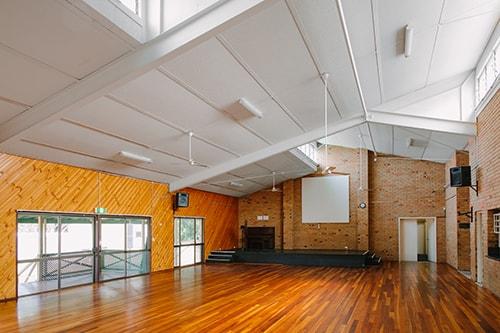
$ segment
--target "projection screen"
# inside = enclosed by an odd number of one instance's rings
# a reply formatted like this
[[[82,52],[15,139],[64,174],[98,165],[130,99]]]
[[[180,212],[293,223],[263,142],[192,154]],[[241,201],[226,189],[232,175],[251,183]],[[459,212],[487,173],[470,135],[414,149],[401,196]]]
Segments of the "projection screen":
[[[349,223],[349,175],[333,175],[335,176],[313,177],[302,178],[302,223]]]

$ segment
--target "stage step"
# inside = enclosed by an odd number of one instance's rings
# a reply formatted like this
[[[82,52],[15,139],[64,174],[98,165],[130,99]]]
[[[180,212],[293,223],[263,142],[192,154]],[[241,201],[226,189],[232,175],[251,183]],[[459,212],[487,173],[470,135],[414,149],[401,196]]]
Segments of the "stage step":
[[[210,253],[206,261],[206,263],[230,263],[234,261],[234,256],[236,252],[237,251],[231,250],[215,250]]]
[[[376,255],[375,253],[369,252],[367,259],[367,265],[380,265],[382,261],[381,257]]]

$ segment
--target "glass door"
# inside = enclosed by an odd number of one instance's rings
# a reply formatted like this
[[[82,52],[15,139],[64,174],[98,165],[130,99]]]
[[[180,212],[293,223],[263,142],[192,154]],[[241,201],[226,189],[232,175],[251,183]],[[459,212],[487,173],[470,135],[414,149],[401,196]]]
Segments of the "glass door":
[[[94,216],[60,216],[60,255],[59,259],[60,265],[60,283],[59,288],[92,283],[94,280],[94,255],[93,251],[94,245]]]
[[[19,212],[17,218],[17,277],[18,297],[73,286],[149,273],[150,269],[151,248],[150,243],[150,219],[146,217],[126,216],[98,216],[90,214],[29,212]]]
[[[176,217],[174,220],[174,267],[179,267],[192,265],[201,263],[203,262],[204,244],[204,221],[202,218]]]
[[[136,217],[100,217],[99,222],[100,228],[99,232],[100,236],[99,259],[99,280],[102,281],[143,274],[150,272],[150,258],[149,219]]]
[[[92,283],[94,271],[94,257],[92,252],[94,241],[94,216],[73,216],[49,214],[39,214],[23,213],[18,215],[17,271],[18,281],[18,295],[20,296],[48,291],[70,286]]]

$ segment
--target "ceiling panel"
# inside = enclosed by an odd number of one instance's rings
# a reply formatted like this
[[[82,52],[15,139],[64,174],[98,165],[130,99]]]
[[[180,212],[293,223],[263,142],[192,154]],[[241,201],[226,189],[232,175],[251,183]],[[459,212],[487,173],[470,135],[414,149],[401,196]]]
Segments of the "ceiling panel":
[[[268,169],[272,171],[281,172],[302,171],[308,169],[312,169],[307,166],[304,162],[289,152],[284,152],[277,155],[268,158],[258,162],[259,165]]]
[[[434,0],[417,1],[409,0],[387,0],[375,2],[375,8],[376,12],[379,44],[377,46],[380,53],[384,102],[423,87],[426,83],[428,70],[431,59],[433,46],[443,2]],[[412,53],[409,58],[404,57],[404,29],[405,25],[411,25],[415,29]]]
[[[404,34],[401,34],[401,29],[409,24],[415,28],[415,32],[421,32],[430,28],[432,29],[438,24],[444,0],[422,0],[418,1],[410,0],[376,0],[376,14],[378,17],[379,31],[382,38],[383,46],[391,45],[395,45],[396,41],[404,41]]]
[[[280,1],[263,11],[224,32],[223,36],[230,46],[278,98],[297,118],[307,129],[318,127],[317,120],[322,118],[323,102],[323,86],[322,81],[306,48],[285,3]],[[333,109],[330,112],[330,117],[339,117]]]
[[[16,155],[70,165],[122,175],[159,182],[169,183],[179,178],[168,175],[152,171],[134,167],[115,162],[98,159],[92,157],[61,150],[38,144],[20,140],[3,146],[5,152],[10,153],[15,153]]]
[[[437,143],[440,143],[447,146],[458,150],[462,150],[465,149],[468,143],[469,137],[466,136],[447,133],[437,132],[433,132],[431,136],[431,140]]]
[[[12,100],[25,104],[33,106],[47,97],[62,89],[73,82],[74,79],[45,65],[41,64],[21,55],[6,47],[0,45],[0,63],[3,64],[0,68],[0,96]]]
[[[228,118],[223,118],[195,132],[198,135],[221,146],[225,147],[231,151],[241,155],[252,152],[265,147],[269,145],[268,144],[234,121]]]
[[[368,55],[361,57],[356,56],[356,65],[362,89],[363,95],[367,109],[369,109],[378,105],[382,102],[380,85],[379,81],[377,60],[375,54],[368,54]]]
[[[238,120],[251,128],[258,133],[271,141],[276,142],[301,133],[300,129],[257,83],[248,73],[230,54],[217,39],[212,38],[179,57],[163,65],[166,70],[216,105],[218,109],[226,111]],[[242,108],[238,102],[240,98],[244,98],[263,112],[264,116],[261,120],[248,114],[242,116]],[[275,122],[280,124],[280,131],[276,131],[273,125]]]
[[[169,140],[184,134],[178,130],[164,124],[135,110],[106,97],[102,97],[82,108],[65,115],[65,118],[72,120],[133,141],[150,146],[154,146],[163,140]]]
[[[490,13],[461,20],[440,26],[436,42],[435,50],[429,77],[429,82],[436,82],[474,68],[486,45],[492,32],[499,18],[499,13],[496,11]]]
[[[442,15],[441,19],[441,23],[445,23],[463,18],[484,14],[493,11],[498,11],[500,8],[500,2],[495,0],[454,0],[452,1],[445,1]]]
[[[47,125],[33,130],[27,135],[27,139],[31,141],[37,142],[75,152],[108,160],[117,161],[123,161],[121,157],[118,155],[120,151],[125,151],[153,159],[153,163],[135,163],[132,161],[125,161],[126,163],[138,166],[142,168],[154,171],[164,172],[180,176],[186,176],[200,170],[199,167],[190,167],[187,162],[165,154],[154,151],[144,147],[79,126],[63,121],[57,121]]]
[[[21,0],[0,2],[0,42],[24,54],[37,59],[74,77],[81,78],[85,76],[130,50],[127,44],[99,25],[94,21],[80,12],[67,2],[48,0],[43,1]]]
[[[260,119],[255,117],[244,118],[239,120],[242,124],[258,133],[272,143],[276,143],[303,133],[296,123],[290,120],[290,118],[275,101],[271,99],[268,99],[263,102],[254,104],[257,109],[263,112],[264,116]]]
[[[378,124],[370,123],[371,134],[372,133],[376,152],[388,154],[393,154],[393,126]]]
[[[230,196],[236,197],[240,197],[245,195],[247,193],[236,190],[235,190],[222,186],[217,186],[209,184],[203,183],[202,184],[198,184],[190,187],[204,191],[217,193]]]
[[[209,99],[221,109],[229,109],[233,104],[237,103],[240,98],[244,97],[253,104],[259,103],[269,98],[267,94],[253,79],[245,70],[230,54],[217,39],[212,38],[170,61],[162,65],[167,71],[172,73],[193,88]]]
[[[360,131],[360,127],[364,127],[367,125],[363,125],[351,128],[328,137],[328,145],[334,145],[352,148],[359,148],[360,146],[365,147],[365,145],[370,145],[370,141],[369,137],[367,133],[366,134]],[[360,135],[363,135],[363,141],[360,140]],[[322,142],[325,140],[321,140]]]
[[[364,112],[359,98],[346,44],[335,1],[323,0],[321,1],[293,1],[293,5],[296,9],[297,14],[314,54],[317,58],[321,71],[330,73],[329,83],[334,94],[335,101],[342,115],[346,117]],[[356,55],[361,57],[373,52],[374,47],[373,43],[372,26],[367,24],[364,20],[369,18],[371,22],[371,15],[369,3],[364,4],[359,1],[349,4],[349,17],[345,19],[352,23],[349,33],[353,40],[353,49]],[[363,26],[356,26],[360,19],[364,21]]]
[[[455,150],[435,142],[431,141],[428,145],[424,153],[423,158],[423,159],[444,163],[450,159]]]
[[[27,109],[27,107],[18,104],[10,103],[0,98],[0,124],[1,124],[7,121],[15,116],[19,114],[23,111]]]
[[[396,155],[403,156],[415,159],[421,159],[429,141],[430,133],[429,131],[419,130],[412,130],[411,132],[403,128],[395,126],[394,129],[394,154]],[[414,140],[417,142],[413,145],[409,145],[409,140]]]
[[[180,131],[159,121],[121,104],[109,98],[104,97],[93,102],[78,110],[66,115],[65,118],[108,133],[160,150],[164,152],[188,159],[188,134]],[[206,165],[214,165],[235,157],[235,156],[221,149],[211,145],[194,137],[192,147],[193,157],[196,161]]]
[[[411,57],[406,58],[403,53],[403,45],[398,46],[394,43],[387,46],[383,46],[380,52],[381,56],[381,62],[383,93],[384,101],[390,100],[422,88],[426,85],[427,75],[431,60],[434,41],[437,27],[433,27],[422,31],[415,31]],[[395,36],[391,35],[394,40],[395,43]],[[382,40],[385,40],[383,35]]]
[[[153,70],[113,91],[112,94],[121,100],[130,103],[144,111],[154,114],[164,120],[175,124],[187,130],[192,130],[196,133],[199,130],[227,116],[222,113],[214,109],[175,83],[157,70]]]
[[[459,87],[419,101],[396,110],[393,112],[398,113],[420,116],[432,118],[436,118],[454,120],[461,120],[460,89]]]

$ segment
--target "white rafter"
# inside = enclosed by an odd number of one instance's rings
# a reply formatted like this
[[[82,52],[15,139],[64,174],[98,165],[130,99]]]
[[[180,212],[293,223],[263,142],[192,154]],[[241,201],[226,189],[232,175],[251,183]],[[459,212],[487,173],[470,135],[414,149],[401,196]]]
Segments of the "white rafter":
[[[312,142],[324,136],[324,127],[318,128],[259,150],[221,164],[201,171],[187,177],[177,180],[170,184],[170,190],[175,191],[202,182],[206,180],[242,167],[259,161],[282,152],[292,149],[306,143]],[[335,124],[329,125],[328,135],[332,135],[340,132],[360,125],[365,122],[364,116],[355,116],[357,117],[348,118],[338,121]]]
[[[435,131],[439,132],[473,136],[476,134],[476,124],[472,122],[459,121],[418,116],[398,113],[377,111],[369,111],[367,119],[368,123],[375,123],[379,124],[414,128]]]

